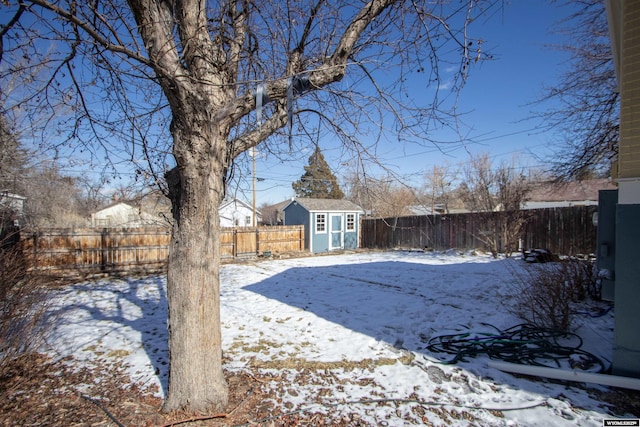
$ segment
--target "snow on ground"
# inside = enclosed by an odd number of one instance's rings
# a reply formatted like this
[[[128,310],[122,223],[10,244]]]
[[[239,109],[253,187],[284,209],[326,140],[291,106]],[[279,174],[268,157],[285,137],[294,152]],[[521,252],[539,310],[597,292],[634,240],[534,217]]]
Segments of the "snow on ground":
[[[431,337],[463,330],[487,330],[486,323],[503,330],[522,322],[506,310],[513,301],[509,294],[513,280],[510,270],[531,267],[516,258],[495,260],[486,255],[392,251],[333,255],[223,265],[221,272],[221,307],[223,346],[227,370],[261,369],[279,379],[264,385],[277,389],[284,409],[340,414],[356,413],[369,425],[417,425],[548,426],[601,426],[604,418],[612,418],[606,406],[588,393],[589,388],[607,389],[599,385],[583,386],[516,376],[488,367],[488,357],[480,356],[454,365],[440,363],[451,356],[429,352],[426,342]],[[157,387],[161,396],[166,388],[168,371],[165,276],[80,283],[58,292],[53,301],[58,316],[52,324],[49,352],[59,356],[73,355],[82,363],[119,360],[128,366],[133,381]],[[584,340],[584,348],[610,363],[613,337],[613,312],[598,318],[580,317],[577,332]],[[636,418],[639,414],[617,414]]]

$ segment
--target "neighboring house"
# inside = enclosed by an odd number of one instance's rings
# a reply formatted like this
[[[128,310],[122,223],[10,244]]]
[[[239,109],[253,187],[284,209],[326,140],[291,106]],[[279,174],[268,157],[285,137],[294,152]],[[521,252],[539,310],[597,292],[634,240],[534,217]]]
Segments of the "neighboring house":
[[[171,209],[171,203],[167,196],[165,196],[160,190],[153,190],[135,199],[135,201],[131,200],[130,199],[129,204],[139,207],[141,211],[154,217],[161,218],[164,226],[169,226],[173,221]]]
[[[251,205],[240,200],[234,198],[232,199],[225,199],[220,206],[219,210],[220,218],[220,227],[229,227],[252,226],[259,224],[262,220],[260,212],[256,210],[256,224],[253,223],[253,219],[254,211]]]
[[[436,204],[432,206],[418,205],[412,205],[407,207],[408,211],[413,215],[417,216],[432,215],[439,215],[445,213],[445,208],[443,204]]]
[[[143,212],[139,208],[124,202],[117,202],[91,214],[91,227],[104,228],[116,227],[133,228],[159,226],[166,225],[166,221],[164,221],[160,218]]]
[[[24,214],[24,205],[27,197],[25,197],[4,191],[0,191],[0,207],[11,210],[17,218],[21,218]]]
[[[579,206],[598,205],[598,192],[601,190],[612,189],[616,188],[615,184],[609,179],[605,178],[571,182],[560,184],[548,183],[540,183],[536,185],[528,195],[528,200],[523,204],[522,209],[528,209]]]
[[[282,225],[284,216],[283,209],[290,203],[291,199],[286,200],[281,202],[273,205],[265,206],[261,209],[262,215],[262,224],[274,226],[275,225]]]
[[[302,198],[293,198],[284,208],[284,225],[305,225],[305,248],[313,253],[318,253],[343,249],[354,249],[358,248],[360,227],[359,218],[364,212],[358,205],[346,200]]]

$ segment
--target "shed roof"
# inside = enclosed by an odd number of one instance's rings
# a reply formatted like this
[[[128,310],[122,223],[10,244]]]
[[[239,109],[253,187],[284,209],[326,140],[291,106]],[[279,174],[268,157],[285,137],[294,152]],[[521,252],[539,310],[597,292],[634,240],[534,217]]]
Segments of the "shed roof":
[[[293,198],[282,210],[286,209],[291,203],[296,202],[309,211],[340,211],[359,212],[363,212],[362,208],[350,201],[342,199],[328,199],[306,198]]]

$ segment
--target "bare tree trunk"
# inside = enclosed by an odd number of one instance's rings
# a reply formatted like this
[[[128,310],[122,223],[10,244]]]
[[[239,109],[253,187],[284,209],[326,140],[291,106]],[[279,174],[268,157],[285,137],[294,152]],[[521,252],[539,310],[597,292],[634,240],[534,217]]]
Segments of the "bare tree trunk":
[[[188,147],[184,155],[176,154],[183,163],[167,174],[175,221],[170,249],[167,283],[167,295],[169,310],[169,341],[171,370],[168,389],[163,411],[186,410],[192,412],[219,411],[224,409],[228,400],[228,387],[223,374],[221,341],[219,268],[220,264],[219,206],[224,196],[224,175],[219,172],[225,170],[224,159],[224,142],[217,151],[223,155],[211,155],[214,147],[220,147],[210,125],[192,126],[191,132],[173,131],[177,147]]]

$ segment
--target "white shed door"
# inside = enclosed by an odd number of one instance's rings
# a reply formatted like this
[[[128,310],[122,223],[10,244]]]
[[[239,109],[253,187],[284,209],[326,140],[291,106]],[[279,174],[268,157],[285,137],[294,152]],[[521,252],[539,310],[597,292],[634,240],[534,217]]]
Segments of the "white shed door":
[[[341,214],[330,214],[330,227],[329,246],[329,250],[340,249],[344,249],[344,240],[343,217]]]

